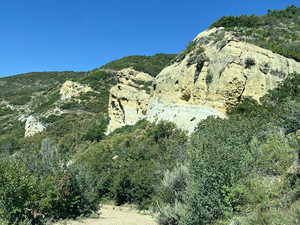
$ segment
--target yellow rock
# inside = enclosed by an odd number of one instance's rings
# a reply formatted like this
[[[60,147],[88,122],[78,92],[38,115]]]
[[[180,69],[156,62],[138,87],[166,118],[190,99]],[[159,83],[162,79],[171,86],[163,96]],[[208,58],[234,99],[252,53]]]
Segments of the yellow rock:
[[[69,81],[68,79],[62,86],[60,90],[61,98],[61,100],[68,100],[73,98],[78,97],[83,93],[85,93],[93,91],[94,90],[90,87],[86,85],[81,84],[77,82]]]
[[[145,118],[150,97],[150,94],[145,91],[145,85],[150,83],[153,79],[149,74],[141,72],[136,71],[131,68],[127,68],[122,70],[117,73],[118,80],[118,84],[111,88],[110,92],[109,103],[109,107],[108,109],[110,118],[110,122],[108,127],[107,134],[125,125],[133,125],[138,121]]]
[[[274,88],[291,73],[300,72],[300,63],[249,43],[241,41],[231,32],[227,32],[222,28],[214,28],[201,33],[194,39],[192,50],[179,58],[172,64],[163,69],[154,80],[149,74],[134,71],[130,68],[123,70],[118,73],[119,84],[111,89],[109,112],[111,119],[108,132],[125,125],[131,125],[143,118],[153,121],[168,120],[174,122],[179,127],[191,133],[199,122],[209,116],[216,116],[225,118],[228,107],[238,104],[243,97],[251,97],[257,101],[270,90]],[[149,82],[153,81],[153,88],[150,93],[146,93],[138,84],[138,80]]]

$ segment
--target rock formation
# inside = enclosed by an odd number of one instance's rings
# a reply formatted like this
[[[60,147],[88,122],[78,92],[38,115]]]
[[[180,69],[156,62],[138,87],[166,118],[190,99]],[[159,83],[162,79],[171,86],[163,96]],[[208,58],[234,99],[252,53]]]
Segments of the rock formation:
[[[71,81],[66,81],[62,86],[60,90],[61,98],[61,100],[67,100],[71,99],[75,97],[79,97],[81,94],[93,91],[89,86],[80,84],[80,83],[75,82]]]
[[[133,124],[140,119],[145,118],[151,121],[168,120],[176,123],[179,127],[189,131],[190,134],[199,121],[211,115],[225,117],[228,107],[238,104],[243,97],[251,97],[258,101],[267,91],[276,87],[278,83],[284,79],[290,74],[296,72],[300,72],[300,63],[277,54],[252,44],[241,41],[232,32],[228,32],[221,28],[215,28],[202,32],[194,39],[190,47],[184,52],[177,57],[174,63],[162,70],[153,82],[153,90],[148,94],[135,86],[134,80],[138,72],[130,72],[125,70],[119,73],[119,84],[112,88],[111,92],[110,111],[111,122],[108,132],[116,128],[124,125]]]
[[[242,97],[249,96],[257,100],[264,95],[268,90],[273,88],[289,74],[300,70],[300,64],[292,59],[288,59],[270,51],[245,42],[240,41],[231,32],[226,32],[221,28],[215,28],[198,35],[194,41],[194,47],[192,51],[186,54],[184,58],[166,68],[160,73],[156,79],[156,89],[154,93],[154,98],[162,101],[211,107],[225,113],[228,106],[236,105]]]
[[[118,84],[111,88],[110,92],[109,107],[108,111],[111,119],[109,125],[108,129],[108,133],[112,132],[112,131],[125,125],[132,125],[141,119],[145,118],[150,97],[149,93],[153,78],[148,74],[141,72],[136,71],[132,68],[128,68],[122,70],[117,73],[118,80]]]
[[[25,137],[30,137],[42,132],[43,131],[47,128],[38,120],[38,119],[33,116],[30,116],[26,118],[25,127]]]

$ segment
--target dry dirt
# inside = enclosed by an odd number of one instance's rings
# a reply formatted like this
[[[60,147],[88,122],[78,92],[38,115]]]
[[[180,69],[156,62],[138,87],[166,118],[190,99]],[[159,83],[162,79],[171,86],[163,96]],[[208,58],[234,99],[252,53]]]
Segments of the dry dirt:
[[[108,205],[104,205],[101,209],[101,215],[97,218],[91,218],[83,219],[79,221],[70,221],[62,223],[60,224],[75,225],[157,225],[154,218],[149,215],[143,214],[140,213],[132,208],[128,207],[120,207]]]

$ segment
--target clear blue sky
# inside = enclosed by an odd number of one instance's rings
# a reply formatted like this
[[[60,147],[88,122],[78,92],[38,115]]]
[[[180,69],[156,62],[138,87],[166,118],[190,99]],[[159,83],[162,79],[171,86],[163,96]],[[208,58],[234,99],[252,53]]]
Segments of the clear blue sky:
[[[78,71],[84,71],[92,69],[112,60],[125,56],[134,54],[149,55],[162,52],[167,53],[175,53],[181,51],[196,34],[205,29],[214,21],[224,15],[257,14],[264,14],[269,9],[282,9],[291,4],[300,6],[300,0],[192,0],[1,0],[0,5],[0,76],[10,75],[33,71],[73,70]]]

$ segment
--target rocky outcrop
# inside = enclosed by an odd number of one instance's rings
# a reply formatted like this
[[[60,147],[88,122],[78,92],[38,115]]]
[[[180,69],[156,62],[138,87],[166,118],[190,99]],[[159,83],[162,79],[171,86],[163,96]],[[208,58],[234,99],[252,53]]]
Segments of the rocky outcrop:
[[[154,101],[158,100],[162,101],[205,106],[214,108],[224,113],[228,107],[236,104],[240,101],[242,97],[249,96],[257,100],[264,95],[268,90],[273,88],[289,74],[300,70],[300,63],[251,44],[241,41],[230,32],[226,32],[221,28],[215,28],[208,31],[203,32],[194,39],[192,51],[185,55],[183,59],[165,68],[158,76],[156,80],[156,89],[154,93]]]
[[[189,131],[191,133],[199,121],[211,115],[221,117],[226,117],[226,109],[237,104],[245,97],[251,97],[259,101],[260,97],[264,96],[268,90],[275,88],[279,82],[286,78],[290,74],[296,72],[300,72],[300,63],[249,43],[241,41],[232,32],[228,32],[221,28],[214,28],[203,32],[194,39],[190,47],[176,58],[174,63],[162,70],[153,82],[153,89],[150,94],[141,91],[132,84],[136,83],[130,77],[134,77],[134,75],[126,76],[120,80],[120,84],[112,89],[110,107],[111,124],[115,127],[132,124],[142,118],[145,118],[151,121],[168,120],[176,123],[179,127]],[[126,81],[126,85],[121,83]],[[128,108],[124,109],[127,104]]]
[[[150,97],[151,88],[153,78],[148,74],[141,72],[136,71],[132,68],[128,68],[122,70],[117,73],[118,80],[118,84],[111,88],[110,92],[109,105],[109,109],[110,121],[107,132],[109,133],[125,125],[133,125],[138,121],[145,118],[147,110]]]
[[[73,98],[79,97],[82,94],[93,91],[94,90],[90,87],[86,85],[81,84],[77,82],[70,81],[66,81],[62,86],[60,90],[61,98],[61,100],[69,100]]]
[[[25,119],[25,137],[30,137],[42,132],[43,131],[47,128],[38,120],[38,119],[33,116],[30,116]],[[23,118],[19,119],[22,120],[22,119]]]

